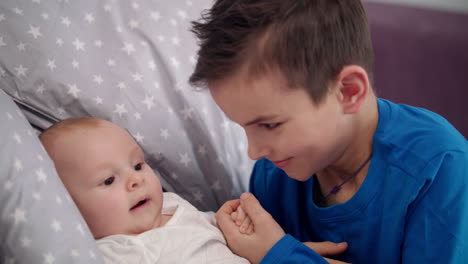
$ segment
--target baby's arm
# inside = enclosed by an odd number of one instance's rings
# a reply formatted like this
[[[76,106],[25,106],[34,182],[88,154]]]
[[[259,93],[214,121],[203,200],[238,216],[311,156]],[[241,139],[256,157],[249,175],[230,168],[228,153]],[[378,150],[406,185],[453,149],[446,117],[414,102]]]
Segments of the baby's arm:
[[[251,235],[254,231],[254,227],[250,217],[247,215],[241,205],[240,204],[236,211],[232,212],[231,215],[232,220],[234,221],[239,228],[239,232],[242,234]]]

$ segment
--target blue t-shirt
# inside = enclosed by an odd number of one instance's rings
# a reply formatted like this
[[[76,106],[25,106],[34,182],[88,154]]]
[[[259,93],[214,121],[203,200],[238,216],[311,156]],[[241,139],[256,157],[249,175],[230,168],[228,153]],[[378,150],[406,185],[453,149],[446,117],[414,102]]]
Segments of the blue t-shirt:
[[[284,172],[265,159],[256,162],[251,178],[250,189],[262,205],[283,228],[288,235],[279,241],[267,254],[261,263],[328,263],[300,242],[315,241],[348,242],[348,251],[335,258],[343,261],[360,264],[371,263],[412,263],[468,263],[468,141],[442,117],[425,109],[397,104],[378,98],[379,119],[378,126],[373,139],[373,154],[366,178],[355,195],[347,202],[324,208],[318,206],[313,202],[315,176],[304,182],[297,181],[288,177]]]

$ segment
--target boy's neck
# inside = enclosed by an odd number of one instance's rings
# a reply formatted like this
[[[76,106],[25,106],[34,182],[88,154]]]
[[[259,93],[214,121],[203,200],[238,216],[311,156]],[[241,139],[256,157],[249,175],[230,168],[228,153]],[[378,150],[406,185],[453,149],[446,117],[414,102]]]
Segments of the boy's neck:
[[[321,193],[325,195],[336,186],[341,184],[351,175],[368,159],[372,152],[373,137],[378,124],[378,112],[377,99],[371,90],[368,96],[362,106],[362,108],[356,115],[352,124],[353,128],[349,146],[347,147],[339,158],[332,165],[317,173],[317,179],[320,185]],[[357,191],[366,177],[370,162],[368,162],[355,176],[343,185],[338,193],[330,196],[329,200],[336,200],[333,204],[345,202],[351,198]]]

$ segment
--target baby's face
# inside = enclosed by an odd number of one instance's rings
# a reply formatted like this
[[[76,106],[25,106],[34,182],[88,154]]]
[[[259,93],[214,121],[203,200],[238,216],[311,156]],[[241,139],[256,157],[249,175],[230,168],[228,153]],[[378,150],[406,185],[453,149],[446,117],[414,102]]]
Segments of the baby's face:
[[[103,121],[101,125],[72,133],[59,141],[54,153],[58,153],[57,157],[53,157],[57,170],[93,233],[96,238],[117,234],[138,234],[161,225],[162,217],[161,213],[163,197],[161,184],[158,178],[150,167],[145,161],[143,152],[139,146],[125,130],[109,122]]]

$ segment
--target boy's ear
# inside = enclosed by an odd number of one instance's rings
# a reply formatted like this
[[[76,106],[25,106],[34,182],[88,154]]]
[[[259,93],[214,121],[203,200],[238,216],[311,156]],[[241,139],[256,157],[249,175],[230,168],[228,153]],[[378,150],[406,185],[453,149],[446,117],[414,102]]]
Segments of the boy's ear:
[[[353,114],[358,112],[366,98],[370,88],[367,73],[362,67],[355,65],[351,65],[349,66],[345,66],[339,74],[336,80],[340,95],[343,111],[346,114]]]

